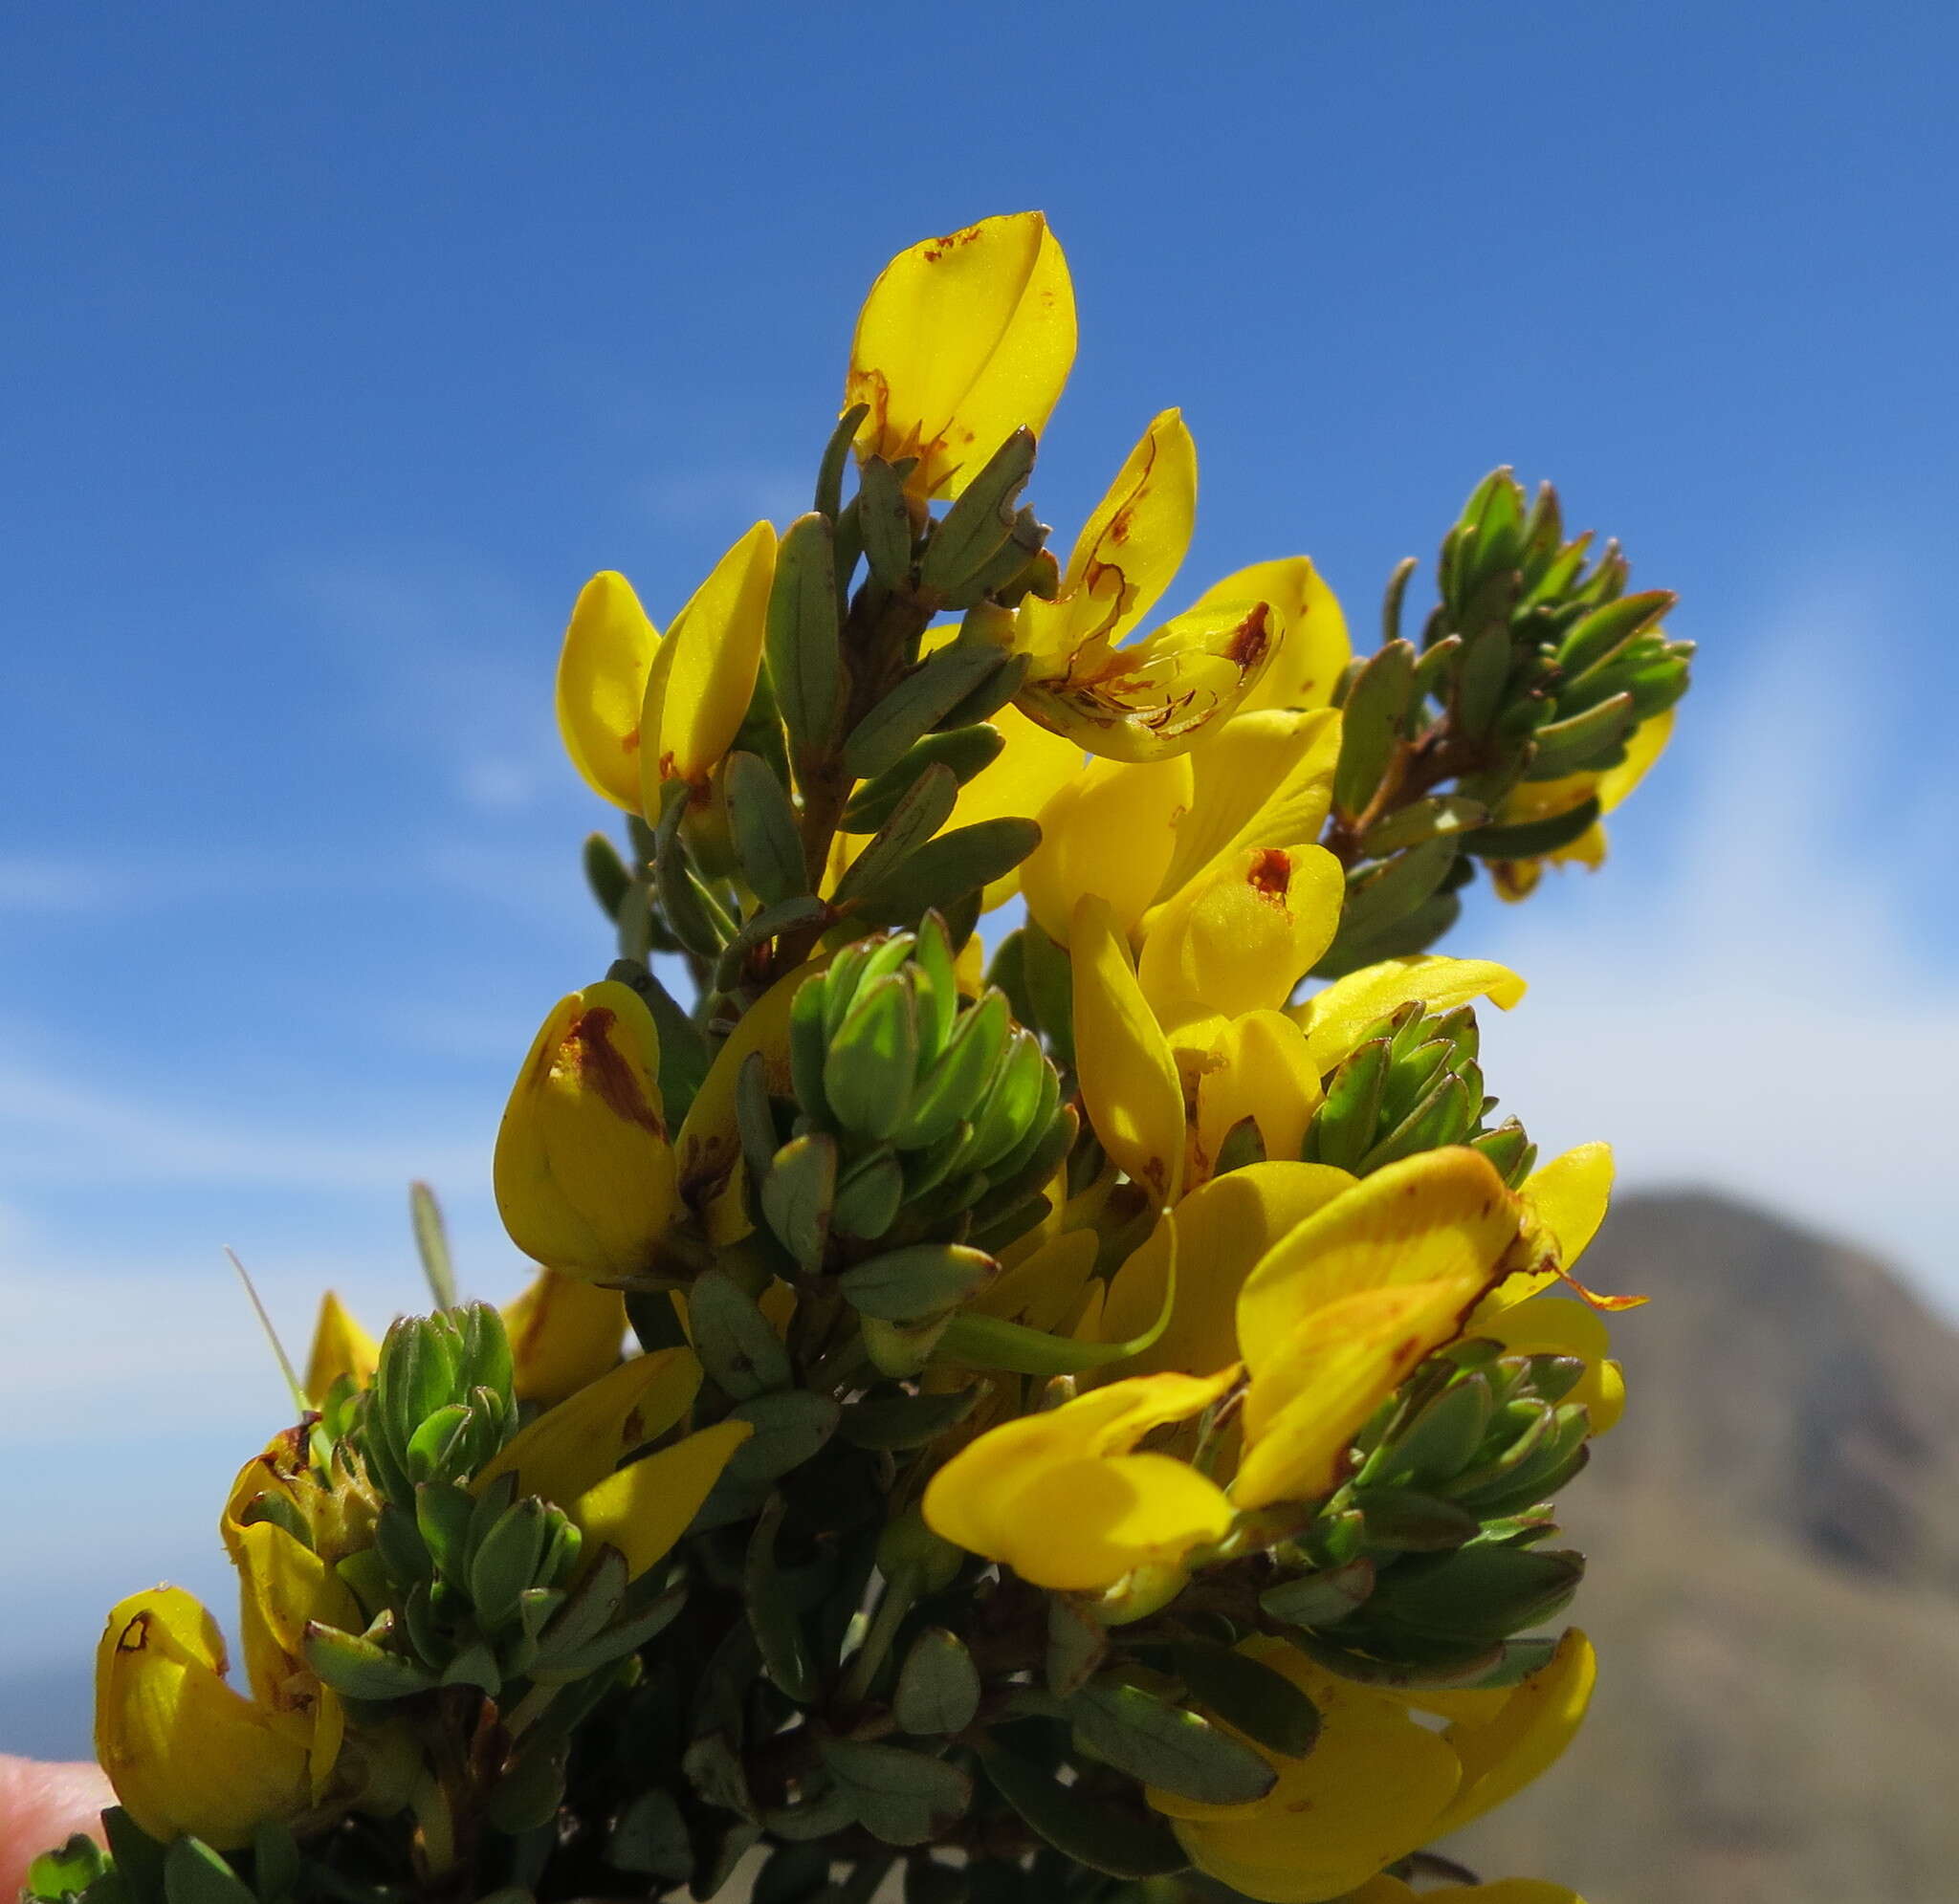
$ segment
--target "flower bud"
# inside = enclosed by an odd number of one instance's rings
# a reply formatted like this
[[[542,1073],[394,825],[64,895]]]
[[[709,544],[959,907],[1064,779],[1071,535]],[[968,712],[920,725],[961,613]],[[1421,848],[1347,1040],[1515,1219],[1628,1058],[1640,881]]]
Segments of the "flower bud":
[[[495,1152],[495,1184],[499,1212],[517,1246],[554,1269],[598,1281],[648,1271],[677,1209],[676,1169],[658,1085],[659,1040],[651,1015],[638,996],[623,984],[607,979],[561,999],[538,1035],[506,1108]]]

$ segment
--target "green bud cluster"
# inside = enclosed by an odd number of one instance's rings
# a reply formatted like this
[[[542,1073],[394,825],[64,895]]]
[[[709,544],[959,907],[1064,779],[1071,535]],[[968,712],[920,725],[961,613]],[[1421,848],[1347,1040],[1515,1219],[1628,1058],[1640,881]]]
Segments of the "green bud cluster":
[[[1384,646],[1352,664],[1333,696],[1344,716],[1328,843],[1350,868],[1340,932],[1315,971],[1326,978],[1431,946],[1461,915],[1460,892],[1483,864],[1552,853],[1578,840],[1599,816],[1596,798],[1551,817],[1505,824],[1499,817],[1505,799],[1520,786],[1619,766],[1635,729],[1671,707],[1687,689],[1693,644],[1666,639],[1660,626],[1676,599],[1668,590],[1625,594],[1629,564],[1614,542],[1589,569],[1590,534],[1566,541],[1559,501],[1548,484],[1532,502],[1507,468],[1482,482],[1442,544],[1438,602],[1416,643],[1400,636],[1401,613],[1413,558],[1397,569],[1383,608]]]
[[[1075,1116],[1062,1102],[1061,1080],[1034,1035],[1015,1024],[1005,995],[989,986],[977,1000],[960,997],[950,933],[941,918],[931,913],[917,930],[854,940],[796,994],[789,1029],[794,1101],[768,1098],[759,1060],[743,1073],[737,1102],[744,1149],[767,1229],[804,1271],[863,1256],[868,1243],[970,1242],[996,1250],[1040,1218],[1042,1190],[1074,1139]]]
[[[1309,1126],[1301,1154],[1305,1160],[1333,1165],[1361,1175],[1422,1151],[1462,1144],[1482,1152],[1514,1189],[1528,1176],[1537,1154],[1516,1118],[1490,1128],[1487,1119],[1499,1101],[1486,1093],[1479,1057],[1480,1036],[1474,1011],[1466,1006],[1438,1015],[1412,1001],[1376,1023],[1326,1081],[1326,1095]]]
[[[1470,1340],[1425,1363],[1358,1437],[1359,1468],[1287,1553],[1306,1569],[1263,1591],[1261,1609],[1299,1632],[1299,1642],[1349,1676],[1388,1678],[1431,1673],[1495,1684],[1540,1665],[1549,1642],[1512,1638],[1552,1619],[1574,1595],[1585,1566],[1581,1554],[1538,1546],[1556,1530],[1548,1502],[1587,1463],[1590,1422],[1587,1408],[1567,1398],[1585,1372],[1581,1360],[1552,1354],[1506,1354],[1486,1340]]]
[[[495,1697],[514,1679],[553,1686],[582,1677],[631,1652],[670,1618],[674,1608],[628,1602],[626,1564],[608,1547],[582,1570],[582,1537],[561,1507],[535,1497],[519,1498],[517,1477],[508,1472],[483,1486],[474,1479],[517,1430],[511,1350],[498,1312],[474,1303],[397,1322],[387,1332],[374,1384],[354,1409],[350,1444],[379,1499],[371,1543],[340,1561],[338,1570],[369,1620],[358,1634],[316,1622],[306,1637],[306,1659],[322,1680],[349,1698],[369,1703],[407,1697],[442,1685],[471,1685]],[[293,1529],[275,1493],[254,1503]]]

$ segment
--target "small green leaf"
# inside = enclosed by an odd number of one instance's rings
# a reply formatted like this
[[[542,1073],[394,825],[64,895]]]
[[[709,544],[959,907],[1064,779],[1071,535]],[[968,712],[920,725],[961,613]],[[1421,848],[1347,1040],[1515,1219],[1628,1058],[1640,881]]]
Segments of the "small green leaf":
[[[171,1844],[164,1859],[164,1883],[166,1904],[258,1904],[252,1892],[222,1855],[195,1837],[182,1837]]]
[[[947,1629],[934,1627],[920,1633],[906,1654],[895,1688],[892,1710],[901,1729],[911,1734],[946,1735],[961,1732],[977,1715],[981,1690],[980,1680],[965,1644]]]
[[[843,1439],[854,1446],[874,1450],[902,1451],[925,1446],[970,1414],[985,1391],[980,1385],[949,1392],[871,1396],[847,1405],[838,1429]]]
[[[1294,1759],[1310,1752],[1320,1731],[1320,1714],[1310,1698],[1288,1678],[1254,1658],[1221,1644],[1188,1642],[1178,1645],[1171,1653],[1173,1668],[1192,1696],[1219,1718],[1270,1750]]]
[[[316,1621],[308,1623],[303,1643],[305,1658],[318,1677],[345,1697],[376,1701],[403,1698],[429,1689],[435,1684],[434,1676],[422,1666],[371,1641]]]
[[[863,1315],[898,1323],[921,1320],[947,1311],[992,1278],[998,1268],[994,1258],[978,1250],[952,1244],[920,1244],[887,1253],[845,1272],[837,1280],[841,1293]]]
[[[1190,1861],[1159,1816],[1139,1806],[1121,1812],[1088,1797],[1080,1785],[1064,1785],[1017,1754],[996,1743],[982,1748],[980,1762],[991,1784],[1034,1831],[1074,1862],[1117,1878],[1139,1881],[1186,1870]]]
[[[813,1271],[821,1267],[825,1247],[834,1191],[837,1153],[835,1140],[826,1133],[817,1132],[795,1138],[780,1149],[759,1190],[762,1213],[774,1234],[803,1268]]]
[[[841,1406],[831,1397],[802,1390],[762,1395],[737,1405],[732,1417],[752,1423],[755,1432],[730,1457],[723,1477],[737,1483],[774,1479],[811,1459],[834,1433],[841,1415]]]
[[[695,1351],[708,1374],[731,1399],[737,1402],[792,1386],[792,1370],[786,1349],[753,1299],[724,1271],[711,1268],[695,1279],[689,1291],[688,1309]]]
[[[882,1842],[899,1846],[923,1845],[940,1837],[965,1814],[973,1796],[971,1778],[959,1768],[923,1754],[881,1743],[825,1739],[818,1741],[821,1759],[860,1824]]]
[[[1259,1753],[1190,1712],[1131,1684],[1110,1682],[1090,1685],[1068,1701],[1068,1715],[1078,1739],[1101,1759],[1138,1779],[1200,1804],[1245,1805],[1266,1795],[1276,1782],[1276,1772]]]
[[[656,1876],[673,1884],[684,1881],[693,1873],[693,1853],[686,1821],[672,1793],[655,1786],[631,1799],[619,1815],[606,1847],[606,1861],[619,1870]]]

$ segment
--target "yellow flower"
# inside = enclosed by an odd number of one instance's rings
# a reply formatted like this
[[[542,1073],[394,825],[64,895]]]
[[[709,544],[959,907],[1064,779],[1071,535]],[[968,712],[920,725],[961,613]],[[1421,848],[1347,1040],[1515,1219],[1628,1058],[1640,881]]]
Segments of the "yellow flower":
[[[1442,1013],[1486,996],[1502,1010],[1509,1010],[1525,996],[1526,982],[1507,968],[1492,961],[1422,954],[1383,961],[1340,977],[1287,1013],[1306,1032],[1311,1059],[1322,1077],[1328,1074],[1357,1046],[1368,1030],[1406,1003],[1419,1002],[1430,1013]]]
[[[671,1348],[628,1360],[535,1419],[484,1466],[470,1486],[478,1493],[505,1474],[514,1474],[519,1496],[539,1496],[561,1508],[583,1536],[587,1556],[604,1543],[618,1548],[634,1579],[663,1559],[696,1515],[735,1452],[754,1433],[750,1423],[730,1419],[695,1433],[621,1469],[618,1462],[671,1430],[689,1411],[703,1377],[700,1365],[690,1349]]]
[[[1383,1867],[1500,1805],[1549,1767],[1573,1737],[1585,1712],[1596,1672],[1591,1645],[1575,1628],[1565,1634],[1550,1662],[1511,1691],[1397,1695],[1354,1685],[1315,1666],[1285,1642],[1261,1635],[1238,1649],[1290,1680],[1313,1700],[1323,1722],[1312,1753],[1295,1760],[1253,1744],[1279,1774],[1273,1788],[1259,1800],[1240,1806],[1207,1806],[1153,1788],[1147,1798],[1167,1817],[1196,1867],[1253,1898],[1275,1904],[1316,1904],[1343,1896],[1383,1904],[1409,1893],[1394,1880],[1377,1876]],[[1440,1893],[1490,1904],[1582,1904],[1568,1891],[1512,1879],[1502,1884]],[[1411,1708],[1450,1720],[1440,1735],[1416,1722]]]
[[[561,737],[574,765],[592,790],[615,805],[657,821],[662,783],[676,778],[700,788],[730,745],[749,707],[759,668],[776,551],[774,528],[759,521],[729,550],[678,614],[662,641],[625,577],[608,570],[593,577],[581,591],[567,629],[557,672],[556,704]]]
[[[1178,1838],[1197,1868],[1248,1896],[1277,1904],[1313,1904],[1339,1897],[1426,1841],[1462,1781],[1462,1762],[1445,1740],[1418,1723],[1404,1704],[1383,1694],[1346,1682],[1321,1670],[1283,1641],[1257,1636],[1238,1650],[1290,1680],[1314,1702],[1323,1722],[1313,1752],[1291,1760],[1255,1745],[1279,1773],[1266,1797],[1239,1806],[1203,1805],[1154,1788],[1146,1794],[1153,1806],[1170,1818]]]
[[[1640,724],[1627,740],[1625,759],[1616,767],[1569,775],[1551,781],[1524,782],[1508,795],[1495,816],[1495,824],[1513,825],[1560,817],[1596,797],[1599,816],[1577,840],[1552,852],[1528,859],[1491,863],[1491,878],[1500,897],[1513,902],[1525,898],[1538,885],[1545,865],[1576,863],[1595,870],[1606,858],[1607,841],[1601,818],[1623,802],[1656,763],[1672,733],[1675,711],[1670,710]]]
[[[908,485],[920,497],[956,494],[1017,428],[1043,429],[1066,383],[1076,347],[1075,306],[1066,257],[1039,211],[992,217],[947,236],[924,240],[895,256],[875,280],[858,317],[842,407],[869,406],[856,439],[859,454],[892,461],[918,459]]]
[[[311,1799],[308,1727],[243,1696],[226,1682],[227,1659],[218,1626],[193,1596],[176,1587],[161,1587],[128,1597],[111,1611],[97,1654],[95,1740],[97,1756],[125,1809],[143,1831],[163,1842],[193,1834],[221,1851],[242,1848],[261,1822],[297,1817]]]
[[[1128,762],[1160,759],[1188,750],[1211,722],[1236,711],[1257,684],[1284,635],[1273,604],[1258,598],[1221,599],[1215,592],[1141,640],[1125,646],[1177,572],[1189,546],[1195,514],[1197,453],[1179,413],[1172,408],[1155,418],[1078,536],[1053,602],[1029,596],[1017,612],[1012,644],[1033,659],[1019,703],[1024,713],[1093,753]]]
[[[659,1040],[649,1011],[634,992],[616,981],[601,981],[560,1001],[539,1031],[513,1090],[498,1132],[494,1162],[495,1198],[507,1230],[519,1248],[549,1267],[592,1280],[618,1279],[648,1270],[677,1209],[676,1164],[664,1119],[658,1081]]]
[[[1171,1320],[1158,1345],[1139,1358],[1146,1368],[1049,1412],[990,1430],[941,1467],[924,1496],[926,1521],[944,1538],[1010,1565],[1034,1584],[1071,1591],[1112,1587],[1136,1566],[1172,1563],[1222,1535],[1239,1511],[1320,1498],[1341,1479],[1354,1433],[1421,1359],[1459,1332],[1463,1320],[1506,1270],[1523,1211],[1481,1155],[1458,1148],[1389,1165],[1360,1184],[1324,1165],[1265,1164],[1217,1179],[1173,1210],[1116,1279],[1100,1329],[1106,1339],[1143,1325],[1173,1294]],[[1243,1455],[1227,1489],[1170,1455],[1132,1452],[1142,1434],[1196,1416],[1243,1383]]]
[[[316,1409],[322,1407],[331,1389],[344,1376],[357,1389],[368,1387],[378,1365],[379,1344],[341,1302],[335,1291],[329,1290],[322,1296],[302,1387],[308,1403]]]
[[[517,1401],[557,1404],[604,1375],[618,1363],[627,1323],[624,1297],[618,1292],[546,1268],[501,1311],[513,1354],[515,1390]]]

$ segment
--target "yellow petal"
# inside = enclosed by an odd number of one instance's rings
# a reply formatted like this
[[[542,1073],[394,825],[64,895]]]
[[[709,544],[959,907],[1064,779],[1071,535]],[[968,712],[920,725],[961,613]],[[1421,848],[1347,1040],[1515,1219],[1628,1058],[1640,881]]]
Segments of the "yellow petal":
[[[1324,1076],[1354,1049],[1370,1027],[1407,1002],[1420,1001],[1431,1012],[1442,1012],[1486,996],[1501,1009],[1508,1010],[1525,995],[1525,981],[1502,965],[1481,959],[1457,959],[1434,953],[1387,960],[1341,977],[1289,1012],[1306,1030],[1314,1060]]]
[[[560,734],[572,762],[589,786],[603,798],[630,812],[639,811],[641,792],[640,722],[648,679],[660,640],[626,577],[606,570],[593,577],[581,591],[565,634],[557,672],[556,706]]]
[[[629,1578],[636,1578],[664,1558],[691,1523],[737,1448],[753,1434],[752,1423],[731,1419],[712,1426],[607,1477],[566,1504],[567,1513],[580,1529],[590,1552],[602,1544],[616,1547],[627,1561]]]
[[[1443,1735],[1462,1762],[1464,1780],[1448,1808],[1433,1828],[1438,1836],[1454,1831],[1508,1801],[1550,1767],[1561,1755],[1581,1725],[1596,1678],[1596,1654],[1584,1632],[1574,1628],[1567,1630],[1550,1662],[1508,1694],[1486,1696],[1496,1701],[1488,1716],[1460,1718]]]
[[[1340,746],[1340,719],[1336,712],[1267,711],[1238,713],[1212,726],[1188,755],[1194,777],[1192,808],[1177,830],[1176,851],[1159,893],[1165,899],[1210,866],[1244,850],[1318,839],[1330,807],[1332,779]]]
[[[1656,763],[1672,734],[1676,710],[1670,710],[1640,724],[1627,740],[1625,760],[1598,774],[1597,790],[1601,814],[1610,813],[1629,796]]]
[[[1100,756],[1135,762],[1169,758],[1194,746],[1212,723],[1232,715],[1260,677],[1272,650],[1269,614],[1262,603],[1242,614],[1231,608],[1186,611],[1139,641],[1116,647],[1108,636],[1095,636],[1067,657],[1039,658],[1016,703],[1037,721]]]
[[[165,1586],[125,1599],[111,1611],[96,1660],[96,1751],[120,1801],[143,1831],[164,1842],[191,1833],[221,1851],[242,1848],[261,1822],[292,1818],[311,1796],[307,1749],[299,1728],[279,1719],[223,1682],[224,1652],[214,1622],[187,1592]]]
[[[1348,1173],[1329,1166],[1293,1162],[1267,1162],[1248,1166],[1197,1188],[1165,1215],[1146,1242],[1124,1262],[1112,1280],[1102,1322],[1105,1339],[1127,1342],[1152,1326],[1163,1305],[1174,1234],[1178,1259],[1201,1267],[1178,1281],[1171,1321],[1156,1344],[1121,1367],[1127,1376],[1175,1371],[1194,1377],[1209,1376],[1238,1361],[1235,1323],[1237,1294],[1245,1277],[1274,1242],[1354,1183]]]
[[[968,1311],[1052,1333],[1076,1313],[1099,1252],[1100,1238],[1091,1229],[1066,1231],[1047,1239],[1022,1261],[1002,1273],[963,1304]],[[1155,1321],[1155,1309],[1131,1333],[1139,1334]]]
[[[679,1181],[687,1201],[696,1209],[706,1205],[716,1189],[726,1182],[741,1150],[736,1113],[736,1089],[742,1064],[753,1051],[762,1055],[767,1089],[778,1096],[790,1094],[789,1020],[796,992],[827,966],[827,957],[804,963],[777,981],[742,1017],[714,1058],[676,1137]]]
[[[557,1404],[611,1369],[618,1363],[627,1320],[622,1293],[545,1268],[502,1312],[514,1358],[516,1394],[518,1401]]]
[[[1066,258],[1039,212],[990,217],[966,230],[920,242],[892,259],[873,284],[857,320],[843,407],[870,406],[856,439],[860,454],[920,459],[911,485],[921,495],[956,494],[1016,427],[1043,428],[1066,383],[1076,346],[1075,306]]]
[[[478,1494],[505,1473],[516,1473],[519,1496],[536,1496],[566,1507],[612,1472],[622,1458],[674,1427],[692,1404],[703,1377],[700,1364],[690,1349],[672,1346],[629,1360],[533,1420],[480,1470],[470,1489]]]
[[[1464,1280],[1475,1285],[1472,1302],[1497,1281],[1519,1231],[1521,1209],[1486,1158],[1466,1149],[1450,1147],[1383,1167],[1291,1231],[1266,1254],[1248,1277],[1239,1297],[1237,1325],[1240,1347],[1256,1380],[1267,1361],[1281,1352],[1298,1324],[1327,1303],[1365,1291],[1404,1284]]]
[[[1098,759],[1084,772],[1078,771],[1037,811],[1041,842],[1020,869],[1022,889],[1034,921],[1053,940],[1066,947],[1075,901],[1085,893],[1094,892],[1108,902],[1118,931],[1128,936],[1155,897],[1172,857],[1178,825],[1191,802],[1193,784],[1189,762],[1181,757],[1140,766]]]
[[[924,1519],[942,1538],[988,1558],[1009,1564],[1037,1585],[1086,1588],[1112,1584],[1144,1558],[1170,1558],[1216,1533],[1182,1535],[1187,1523],[1212,1528],[1224,1502],[1218,1489],[1193,1489],[1148,1464],[1166,1457],[1133,1457],[1146,1466],[1120,1468],[1135,1442],[1156,1428],[1198,1415],[1231,1387],[1236,1367],[1207,1380],[1161,1373],[1112,1383],[1059,1408],[1007,1421],[972,1441],[935,1473],[923,1497]],[[1055,1550],[1042,1543],[1058,1537],[1051,1521],[1071,1515],[1076,1526],[1057,1538],[1081,1543]],[[1079,1496],[1079,1512],[1055,1510],[1055,1493]],[[1106,1485],[1093,1477],[1103,1470],[1116,1471],[1119,1478]],[[1046,1505],[1037,1514],[1032,1491],[1039,1485]],[[1165,1516],[1180,1531],[1168,1536]]]
[[[1541,1229],[1549,1234],[1562,1267],[1573,1268],[1595,1237],[1607,1214],[1616,1168],[1610,1145],[1596,1141],[1575,1147],[1536,1169],[1524,1183],[1522,1194]]]
[[[1184,1061],[1179,1038],[1173,1037],[1189,1095],[1193,1082],[1196,1108],[1194,1146],[1197,1175],[1208,1176],[1230,1131],[1247,1117],[1254,1121],[1268,1161],[1298,1158],[1309,1124],[1323,1096],[1319,1075],[1310,1059],[1304,1032],[1279,1010],[1258,1010],[1223,1021],[1196,1063]]]
[[[1228,1531],[1234,1517],[1230,1502],[1214,1481],[1169,1455],[1149,1453],[1053,1464],[1037,1471],[1019,1497],[1021,1515],[1001,1559],[1032,1584],[1059,1591],[1087,1591],[1111,1587],[1137,1567],[1173,1562],[1199,1546],[1218,1542]]]
[[[366,1623],[351,1591],[321,1557],[278,1524],[261,1520],[239,1528],[237,1560],[243,1598],[258,1609],[272,1637],[289,1657],[301,1658],[307,1623],[316,1620],[358,1632]],[[256,1687],[260,1696],[270,1701],[273,1696],[268,1688]]]
[[[1154,418],[1078,536],[1054,602],[1031,597],[1021,606],[1014,644],[1038,657],[1066,657],[1098,637],[1113,644],[1141,622],[1174,578],[1189,546],[1195,519],[1197,466],[1194,439],[1174,407]],[[1237,623],[1253,604],[1235,602],[1217,621]]]
[[[1229,1017],[1283,1006],[1296,982],[1320,958],[1337,929],[1345,888],[1344,872],[1334,856],[1314,844],[1249,848],[1221,863],[1174,896],[1153,915],[1138,963],[1138,983],[1159,1021],[1169,1024],[1211,1011]]]
[[[1107,901],[1089,894],[1078,901],[1072,922],[1073,1023],[1081,1094],[1093,1128],[1112,1159],[1160,1201],[1173,1203],[1179,1190],[1184,1149],[1184,1112],[1181,1086],[1171,1051],[1142,993]]]
[[[1201,1806],[1158,1789],[1145,1793],[1152,1806],[1172,1818],[1178,1837],[1198,1868],[1250,1897],[1281,1904],[1320,1904],[1351,1891],[1427,1840],[1462,1776],[1455,1753],[1393,1699],[1324,1674],[1285,1642],[1260,1637],[1239,1649],[1289,1679],[1310,1697],[1323,1718],[1318,1742],[1310,1754],[1297,1761],[1265,1753],[1280,1775],[1274,1788],[1260,1800],[1241,1806]]]
[[[776,555],[774,527],[761,520],[729,550],[672,622],[659,654],[663,667],[650,674],[640,716],[638,803],[650,821],[659,816],[661,783],[676,778],[699,788],[731,745],[752,700],[760,657]]]
[[[1271,605],[1284,635],[1269,668],[1244,703],[1247,711],[1269,709],[1311,710],[1325,708],[1353,652],[1343,612],[1337,600],[1307,557],[1297,557],[1251,565],[1220,581],[1193,605],[1203,607],[1217,602],[1264,601]]]
[[[497,1136],[494,1164],[495,1197],[506,1228],[518,1248],[551,1267],[603,1280],[648,1270],[678,1207],[674,1154],[661,1111],[658,1034],[648,1007],[628,986],[607,979],[561,999],[540,1029],[511,1095]]]
[[[313,1337],[303,1387],[308,1403],[316,1409],[321,1407],[334,1384],[344,1375],[357,1388],[368,1387],[378,1365],[379,1344],[329,1289],[322,1297]]]
[[[1359,1429],[1426,1355],[1457,1335],[1482,1286],[1474,1279],[1462,1277],[1371,1289],[1320,1307],[1298,1324],[1255,1372],[1244,1404],[1243,1421],[1247,1445],[1232,1487],[1233,1498],[1242,1507],[1256,1508],[1279,1500],[1313,1500],[1346,1478],[1348,1452]]]

